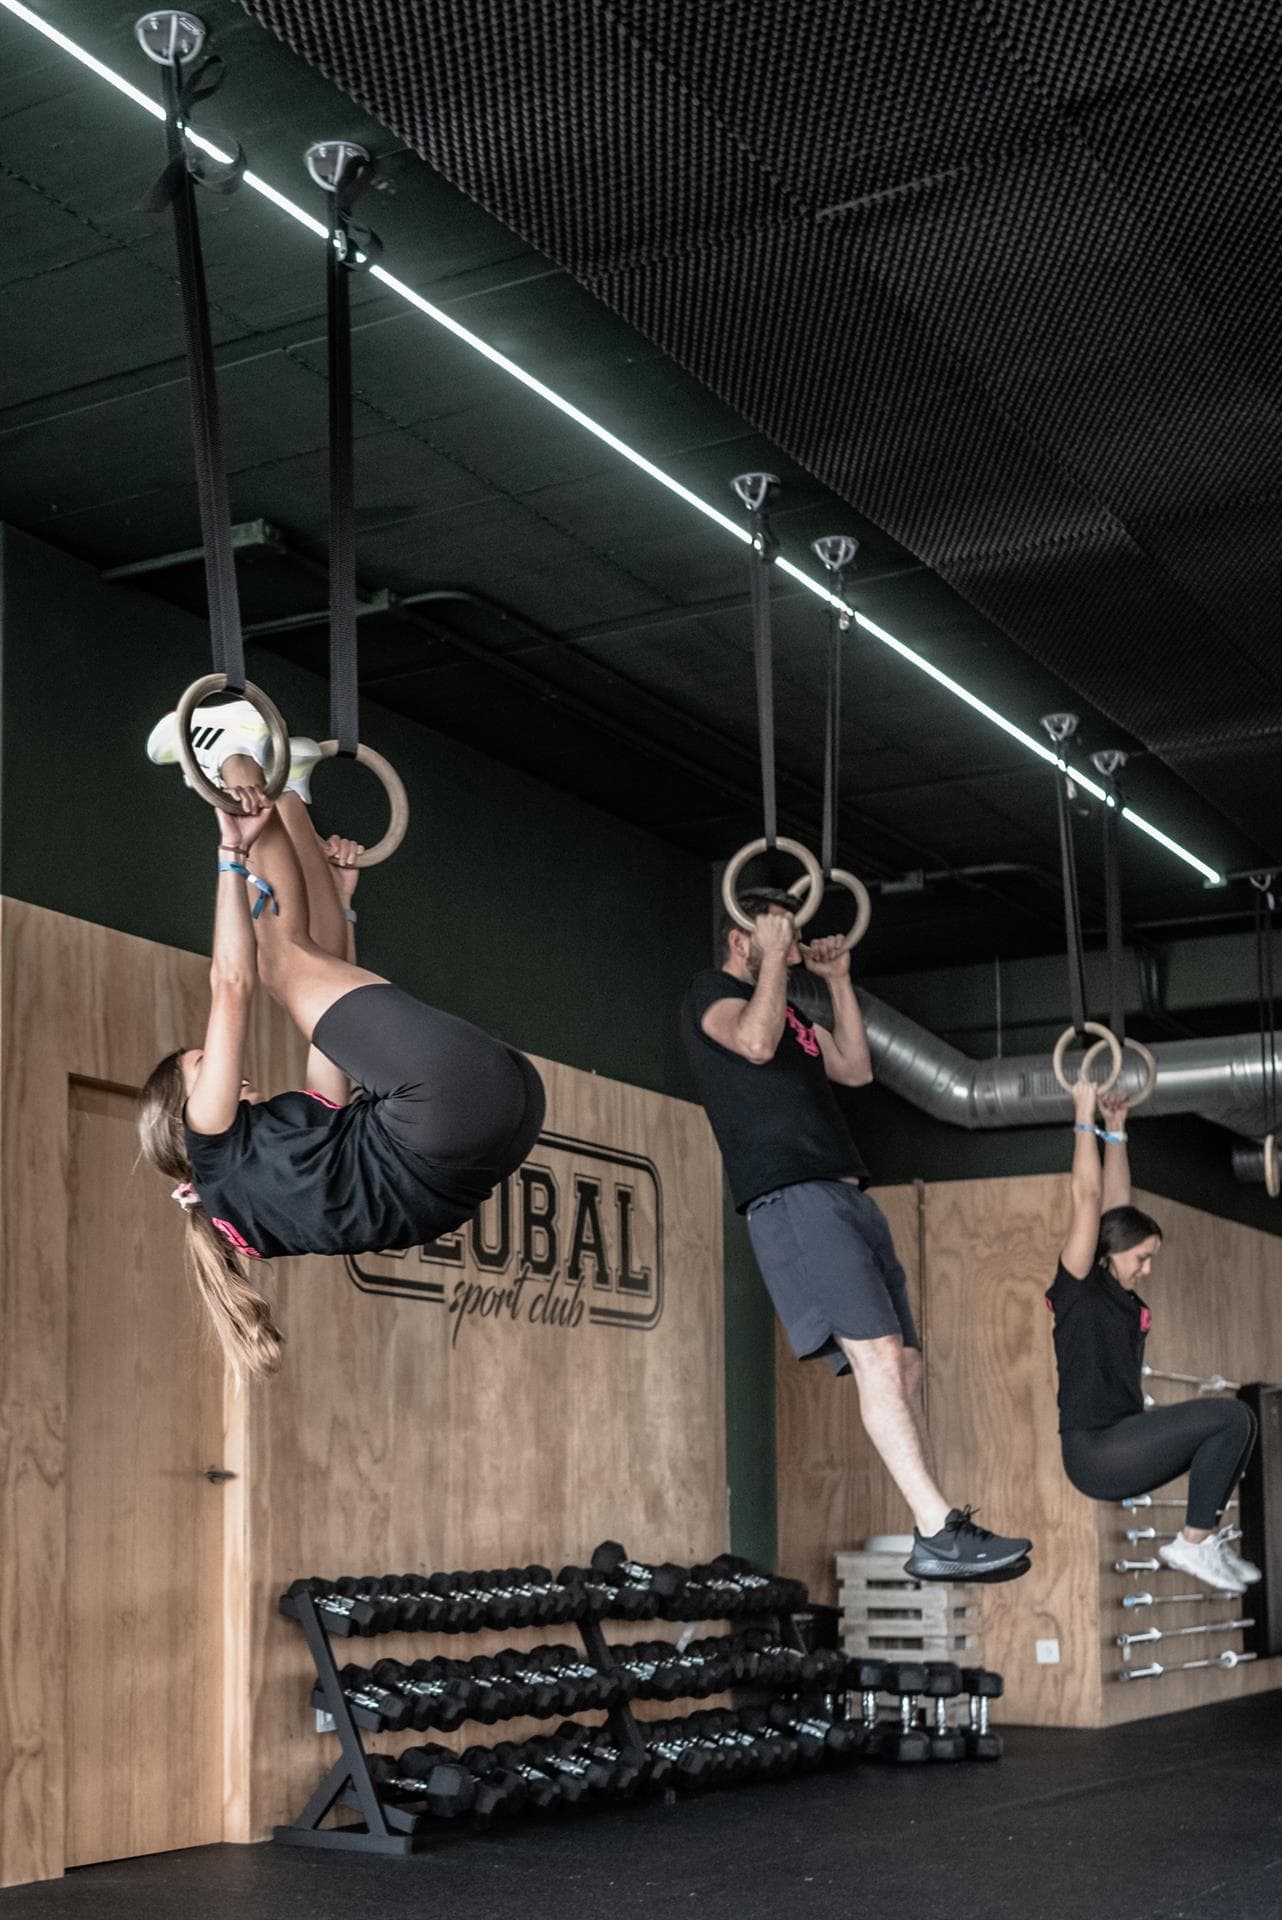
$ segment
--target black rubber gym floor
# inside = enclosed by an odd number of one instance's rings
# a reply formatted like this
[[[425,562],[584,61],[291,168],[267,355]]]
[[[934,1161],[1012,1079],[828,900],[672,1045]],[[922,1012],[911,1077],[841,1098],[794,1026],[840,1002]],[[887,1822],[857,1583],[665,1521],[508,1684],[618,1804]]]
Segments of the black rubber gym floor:
[[[88,1920],[247,1920],[348,1920],[446,1915],[447,1920],[614,1920],[695,1913],[703,1920],[804,1916],[894,1920],[1278,1920],[1282,1910],[1282,1695],[1276,1694],[1106,1732],[1009,1731],[1002,1763],[896,1770],[874,1766],[685,1798],[672,1810],[651,1803],[447,1842],[433,1852],[401,1861],[303,1853],[274,1846],[215,1847],[77,1870],[59,1881],[0,1893],[0,1920],[76,1915]]]

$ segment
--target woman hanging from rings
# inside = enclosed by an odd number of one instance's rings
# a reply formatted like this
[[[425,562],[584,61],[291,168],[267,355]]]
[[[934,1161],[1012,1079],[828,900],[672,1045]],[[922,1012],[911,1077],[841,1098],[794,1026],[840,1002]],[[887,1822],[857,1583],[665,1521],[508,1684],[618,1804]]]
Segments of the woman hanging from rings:
[[[201,1046],[176,1048],[154,1068],[140,1097],[139,1128],[143,1153],[175,1186],[173,1196],[186,1211],[189,1253],[203,1300],[234,1370],[268,1374],[279,1366],[281,1338],[267,1303],[250,1280],[250,1262],[262,1257],[401,1249],[437,1239],[472,1216],[496,1184],[522,1163],[538,1136],[545,1106],[541,1079],[528,1059],[463,1020],[425,1005],[354,961],[351,901],[361,849],[347,840],[318,838],[305,805],[308,773],[321,752],[314,742],[292,741],[289,786],[275,802],[266,797],[260,763],[266,728],[244,703],[196,713],[195,739],[220,735],[212,751],[197,749],[204,773],[220,781],[239,810],[213,813],[219,830],[209,1019]],[[266,1097],[245,1079],[244,1055],[253,998],[259,981],[288,1011],[308,1042],[307,1090]],[[153,731],[149,756],[161,762],[177,758],[175,715]]]
[[[1152,1313],[1138,1289],[1147,1284],[1162,1249],[1162,1232],[1156,1220],[1132,1204],[1126,1125],[1130,1103],[1121,1092],[1099,1092],[1083,1071],[1074,1089],[1075,1125],[1071,1224],[1046,1301],[1053,1315],[1063,1463],[1070,1482],[1090,1499],[1113,1502],[1161,1487],[1185,1473],[1189,1476],[1186,1522],[1181,1532],[1158,1550],[1162,1562],[1224,1592],[1237,1593],[1261,1577],[1258,1569],[1233,1551],[1220,1518],[1253,1450],[1258,1425],[1251,1410],[1237,1399],[1201,1398],[1144,1411],[1141,1368]]]

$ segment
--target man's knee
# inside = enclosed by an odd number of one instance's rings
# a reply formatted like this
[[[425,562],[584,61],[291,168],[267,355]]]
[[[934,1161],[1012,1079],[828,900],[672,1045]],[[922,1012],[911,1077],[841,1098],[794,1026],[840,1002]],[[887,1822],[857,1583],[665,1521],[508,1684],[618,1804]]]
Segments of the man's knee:
[[[924,1369],[923,1357],[920,1348],[904,1346],[901,1350],[900,1361],[901,1375],[906,1391],[914,1395],[919,1394],[923,1385]]]
[[[841,1344],[849,1360],[858,1385],[902,1391],[904,1386],[903,1367],[904,1350],[901,1337],[896,1334],[867,1339],[843,1339]]]

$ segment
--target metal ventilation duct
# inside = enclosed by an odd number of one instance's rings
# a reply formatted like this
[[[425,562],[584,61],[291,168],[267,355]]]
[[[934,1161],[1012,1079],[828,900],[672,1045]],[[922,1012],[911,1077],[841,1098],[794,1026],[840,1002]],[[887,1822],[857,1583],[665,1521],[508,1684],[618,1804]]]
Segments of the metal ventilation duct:
[[[934,1117],[970,1129],[1052,1124],[1065,1119],[1066,1096],[1055,1080],[1047,1053],[982,1060],[971,1058],[867,992],[858,993],[878,1082]],[[1151,1047],[1159,1068],[1157,1084],[1144,1112],[1155,1117],[1193,1113],[1238,1133],[1258,1139],[1265,1130],[1265,1086],[1259,1034],[1162,1042]],[[1120,1085],[1134,1091],[1142,1074],[1138,1061],[1128,1056]]]

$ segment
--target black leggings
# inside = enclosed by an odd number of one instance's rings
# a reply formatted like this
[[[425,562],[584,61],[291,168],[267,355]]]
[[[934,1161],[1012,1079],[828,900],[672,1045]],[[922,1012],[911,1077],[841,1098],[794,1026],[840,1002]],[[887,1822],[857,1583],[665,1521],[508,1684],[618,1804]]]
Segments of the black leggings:
[[[543,1123],[545,1102],[542,1079],[528,1058],[466,1021],[423,1003],[389,983],[356,988],[333,1004],[317,1024],[312,1043],[378,1103],[384,1128],[407,1155],[438,1168],[465,1170],[492,1177],[491,1184],[515,1170],[531,1151]]]
[[[1258,1429],[1255,1415],[1243,1401],[1228,1399],[1198,1399],[1124,1417],[1106,1429],[1074,1429],[1061,1434],[1064,1467],[1071,1482],[1082,1493],[1095,1500],[1114,1501],[1160,1488],[1187,1471],[1189,1477],[1186,1525],[1199,1530],[1213,1530],[1253,1450]]]

